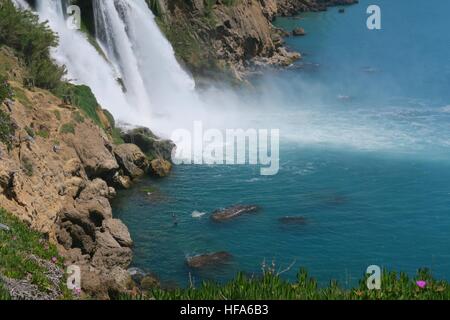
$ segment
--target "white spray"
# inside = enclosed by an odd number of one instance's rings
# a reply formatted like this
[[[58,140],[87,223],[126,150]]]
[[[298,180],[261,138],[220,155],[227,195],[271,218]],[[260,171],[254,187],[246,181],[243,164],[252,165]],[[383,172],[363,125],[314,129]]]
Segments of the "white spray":
[[[75,83],[88,85],[92,89],[100,104],[109,110],[120,120],[134,124],[152,126],[156,114],[167,115],[188,105],[192,106],[198,103],[193,80],[177,63],[172,47],[159,30],[154,16],[144,0],[117,0],[111,1],[93,0],[97,41],[104,51],[106,58],[93,46],[82,32],[68,28],[65,21],[65,0],[37,0],[37,10],[42,21],[48,20],[50,27],[59,35],[59,46],[53,50],[53,56],[57,62],[67,67],[69,80]],[[22,0],[16,0],[18,5],[22,7]]]

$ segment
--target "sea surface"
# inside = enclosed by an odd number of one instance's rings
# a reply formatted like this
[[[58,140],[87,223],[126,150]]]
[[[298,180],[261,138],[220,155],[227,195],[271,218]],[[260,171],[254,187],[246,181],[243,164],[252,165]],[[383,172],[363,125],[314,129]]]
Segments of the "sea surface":
[[[263,265],[284,271],[283,276],[293,281],[299,268],[304,267],[324,285],[333,278],[345,285],[354,285],[370,264],[414,274],[418,268],[428,267],[436,277],[450,280],[450,41],[449,22],[450,2],[443,0],[361,0],[360,4],[345,8],[345,13],[339,13],[337,8],[330,8],[327,12],[303,14],[294,18],[279,18],[275,24],[288,30],[303,26],[307,33],[306,37],[290,37],[285,40],[289,47],[302,53],[304,58],[286,70],[272,70],[254,79],[256,97],[261,103],[261,109],[252,109],[255,125],[280,129],[280,172],[273,176],[260,176],[260,166],[222,166],[188,165],[175,166],[173,173],[166,179],[143,179],[131,190],[121,192],[113,204],[115,215],[127,224],[135,242],[133,265],[146,271],[156,273],[164,283],[186,286],[192,278],[196,284],[203,280],[227,281],[240,271],[260,275]],[[220,225],[210,220],[211,211],[235,204],[255,204],[261,207],[261,211]],[[234,258],[225,265],[201,270],[190,270],[186,264],[186,258],[193,255],[227,250]],[[382,30],[368,30],[366,26],[367,8],[371,4],[380,5]],[[305,218],[305,225],[283,225],[278,219],[285,216],[300,216]],[[150,194],[144,188],[152,186]]]

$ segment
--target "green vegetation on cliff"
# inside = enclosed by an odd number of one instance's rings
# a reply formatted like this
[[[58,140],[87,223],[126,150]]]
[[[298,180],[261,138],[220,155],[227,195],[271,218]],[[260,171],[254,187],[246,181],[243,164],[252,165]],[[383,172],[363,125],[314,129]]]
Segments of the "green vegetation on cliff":
[[[113,138],[115,143],[122,143],[119,130],[115,127],[112,115],[103,110],[89,87],[84,85],[75,85],[67,82],[62,79],[66,69],[57,65],[50,56],[50,50],[58,44],[58,38],[49,28],[46,23],[40,23],[38,17],[30,11],[18,11],[10,0],[0,0],[0,47],[5,47],[0,56],[0,104],[8,97],[16,99],[25,106],[31,108],[32,104],[24,92],[23,87],[32,89],[34,86],[49,90],[55,95],[63,100],[65,104],[70,104],[79,108],[80,112],[74,121],[80,123],[84,117],[89,118]],[[0,139],[9,149],[11,146],[11,138],[14,132],[8,113],[0,110]],[[88,15],[85,19],[85,30],[93,33],[93,15]],[[78,0],[77,4],[93,14],[91,1]],[[12,89],[8,83],[8,78],[13,78],[17,82],[23,82],[24,87],[16,84]],[[61,129],[65,132],[72,133],[71,127],[66,125]],[[40,131],[37,135],[45,137],[49,134]],[[17,61],[9,56],[8,52],[20,60]]]
[[[0,142],[6,145],[7,149],[11,149],[12,145],[12,138],[14,135],[14,127],[10,117],[6,112],[0,110]],[[12,90],[4,76],[0,74],[0,106],[4,101],[5,99],[9,98],[11,94],[11,90]]]
[[[48,242],[40,233],[33,231],[26,225],[0,207],[0,223],[9,227],[9,230],[0,229],[0,300],[5,299],[9,299],[10,295],[4,282],[7,278],[12,284],[17,280],[25,281],[34,286],[43,294],[47,294],[53,290],[56,285],[60,295],[59,298],[71,298],[65,285],[65,277],[63,276],[57,281],[49,275],[53,272],[49,266],[54,265],[55,269],[63,270],[63,259],[58,255],[56,247]]]
[[[320,287],[316,280],[308,276],[307,271],[303,270],[298,273],[297,281],[293,283],[284,280],[273,272],[267,272],[261,277],[250,277],[240,274],[233,280],[223,285],[210,282],[205,282],[198,288],[178,289],[170,291],[157,289],[150,292],[151,296],[158,300],[267,300],[446,300],[450,299],[450,286],[448,282],[434,280],[428,270],[420,270],[415,278],[409,278],[406,274],[384,271],[382,277],[382,290],[368,290],[366,284],[367,279],[361,280],[359,287],[348,289],[342,287],[336,281],[332,281],[327,287]],[[420,280],[426,282],[426,288],[421,288],[415,283]]]
[[[40,23],[38,17],[30,11],[18,11],[9,0],[0,0],[0,46],[5,45],[16,50],[16,51],[26,64],[29,74],[28,82],[33,85],[46,89],[52,89],[59,85],[61,77],[65,74],[65,69],[56,65],[50,56],[50,48],[56,46],[58,42],[56,35],[50,29],[46,23]]]

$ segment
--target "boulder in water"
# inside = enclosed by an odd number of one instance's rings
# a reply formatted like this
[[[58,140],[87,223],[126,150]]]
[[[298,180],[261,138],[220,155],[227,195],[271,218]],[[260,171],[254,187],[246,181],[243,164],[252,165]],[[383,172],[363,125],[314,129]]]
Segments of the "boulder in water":
[[[172,168],[172,164],[168,161],[161,158],[153,159],[150,163],[150,167],[152,174],[158,177],[165,177],[169,175]]]
[[[252,213],[257,211],[258,207],[254,205],[237,205],[224,209],[215,211],[211,216],[211,219],[217,222],[227,221],[228,220],[235,218],[247,213]]]
[[[187,258],[187,263],[189,267],[198,269],[199,268],[221,264],[228,262],[232,257],[231,253],[225,252],[217,252],[215,253],[198,255]]]
[[[302,28],[295,28],[292,33],[294,37],[295,36],[305,36],[306,34],[305,30]]]

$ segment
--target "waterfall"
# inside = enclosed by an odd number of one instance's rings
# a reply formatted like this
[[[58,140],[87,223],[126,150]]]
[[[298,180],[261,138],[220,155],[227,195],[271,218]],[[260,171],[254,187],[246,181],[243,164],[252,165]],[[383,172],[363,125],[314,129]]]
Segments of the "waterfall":
[[[27,0],[12,0],[13,4],[18,8],[22,10],[29,9],[30,9],[30,7],[26,1]]]
[[[98,40],[105,49],[109,59],[120,69],[126,87],[140,92],[141,95],[147,94],[152,104],[156,106],[157,112],[162,113],[182,107],[186,102],[195,99],[194,88],[194,82],[179,65],[175,58],[174,52],[169,42],[164,38],[157,25],[153,14],[144,0],[117,0],[111,1],[93,0],[96,32]]]
[[[171,44],[166,40],[156,24],[154,16],[144,0],[93,0],[96,34],[96,40],[103,53],[90,43],[88,37],[83,32],[68,28],[65,20],[66,0],[37,0],[37,10],[41,20],[48,21],[50,28],[59,35],[59,44],[52,52],[53,57],[60,65],[65,65],[68,71],[67,77],[72,83],[89,85],[101,105],[110,111],[120,120],[138,125],[153,125],[152,120],[160,114],[167,116],[188,104],[192,105],[198,102],[193,79],[178,64]],[[15,0],[16,4],[20,4],[23,0]]]

